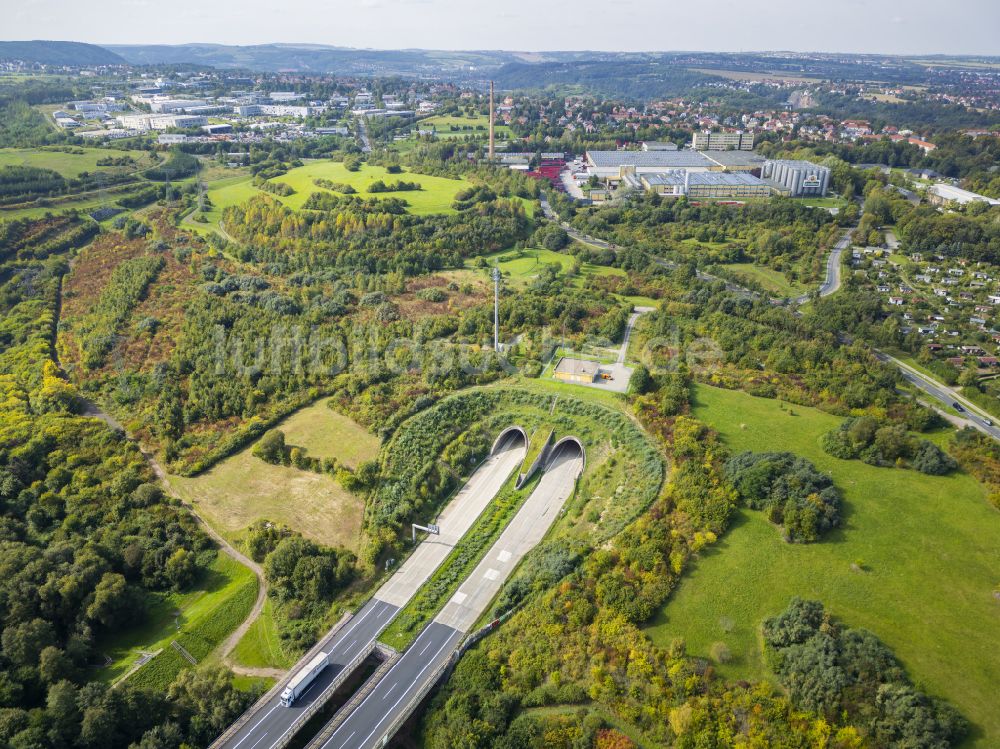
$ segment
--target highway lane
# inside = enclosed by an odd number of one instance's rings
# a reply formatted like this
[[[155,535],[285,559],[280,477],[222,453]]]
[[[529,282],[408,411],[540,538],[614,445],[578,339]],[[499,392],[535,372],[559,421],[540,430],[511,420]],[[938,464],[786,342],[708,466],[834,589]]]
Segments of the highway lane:
[[[306,694],[290,707],[281,706],[277,695],[255,707],[253,716],[232,736],[212,749],[270,749],[285,736],[298,717],[312,704],[312,695],[319,695],[341,671],[371,644],[440,564],[459,540],[468,530],[493,498],[513,471],[519,467],[526,453],[526,444],[520,434],[512,433],[474,473],[466,484],[449,503],[437,521],[442,534],[426,538],[392,576],[340,631],[324,638],[321,645],[313,648],[288,674],[289,679],[316,653],[323,651],[331,655],[331,665],[327,667]]]
[[[541,480],[514,518],[452,598],[393,666],[325,741],[312,744],[313,749],[368,749],[379,744],[398,720],[405,717],[413,701],[419,698],[437,675],[437,669],[457,651],[463,638],[496,595],[511,572],[527,552],[540,542],[558,516],[563,504],[573,491],[577,477],[583,469],[583,458],[575,442],[559,446],[550,458]]]
[[[464,633],[435,621],[428,625],[399,660],[383,677],[329,738],[321,746],[325,749],[354,749],[379,745],[397,716],[405,711],[413,700],[418,698],[427,681],[437,673],[438,668],[447,662],[459,646]]]
[[[220,745],[229,749],[269,749],[286,735],[294,723],[342,670],[374,641],[400,609],[396,606],[373,598],[343,627],[331,637],[327,636],[319,647],[313,649],[311,655],[322,650],[330,654],[331,662],[310,687],[291,707],[281,706],[278,694],[258,707],[253,718],[224,743]],[[295,673],[300,664],[290,673]]]
[[[428,536],[374,596],[379,599],[403,607],[444,560],[481,514],[513,471],[520,466],[526,454],[527,448],[520,434],[512,434],[471,478],[435,522],[439,526],[440,534]]]

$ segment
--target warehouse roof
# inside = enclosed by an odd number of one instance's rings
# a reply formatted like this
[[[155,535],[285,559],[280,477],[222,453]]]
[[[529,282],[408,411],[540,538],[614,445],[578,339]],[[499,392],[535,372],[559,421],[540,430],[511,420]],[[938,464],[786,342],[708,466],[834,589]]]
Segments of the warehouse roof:
[[[658,185],[677,186],[685,184],[686,176],[689,185],[705,185],[756,186],[766,184],[750,174],[742,173],[714,172],[696,172],[686,173],[686,170],[675,170],[665,172],[642,175],[644,182],[650,186]]]
[[[702,154],[720,166],[727,168],[748,167],[757,167],[762,165],[766,159],[755,152],[735,150],[729,151],[707,150],[709,151],[701,151]]]
[[[687,151],[587,151],[587,158],[597,168],[616,168],[624,166],[663,168],[697,167],[710,168],[715,164],[701,152]]]

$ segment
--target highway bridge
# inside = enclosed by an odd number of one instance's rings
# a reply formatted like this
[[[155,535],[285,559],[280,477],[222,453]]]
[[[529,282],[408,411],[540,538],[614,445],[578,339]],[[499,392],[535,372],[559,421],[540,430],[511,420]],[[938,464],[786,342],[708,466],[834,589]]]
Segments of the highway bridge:
[[[582,444],[575,437],[566,437],[556,443],[550,452],[543,475],[535,489],[491,548],[434,620],[423,631],[401,657],[374,685],[357,705],[347,705],[345,715],[337,714],[310,745],[308,749],[369,749],[387,742],[412,713],[460,652],[460,645],[523,556],[541,541],[561,511],[563,504],[573,492],[576,480],[583,470],[585,455]]]
[[[329,655],[329,664],[303,694],[290,707],[283,706],[279,699],[285,680],[278,684],[211,745],[213,749],[279,749],[287,744],[305,719],[317,710],[335,688],[371,653],[378,636],[445,559],[452,549],[472,526],[512,473],[519,468],[527,452],[527,436],[521,427],[510,427],[500,434],[489,457],[473,474],[465,485],[448,504],[435,523],[439,528],[439,534],[427,537],[370,600],[351,617],[343,619],[289,672],[292,676],[321,651]]]

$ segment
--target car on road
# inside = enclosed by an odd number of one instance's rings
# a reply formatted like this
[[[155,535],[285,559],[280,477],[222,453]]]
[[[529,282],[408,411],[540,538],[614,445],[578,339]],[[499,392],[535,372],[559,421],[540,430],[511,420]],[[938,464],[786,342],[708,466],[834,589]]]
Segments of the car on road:
[[[988,418],[983,418],[983,423],[987,426],[993,426],[993,422],[992,420]]]
[[[965,411],[964,407],[959,404],[958,402],[954,401],[950,404],[955,410],[961,413]]]

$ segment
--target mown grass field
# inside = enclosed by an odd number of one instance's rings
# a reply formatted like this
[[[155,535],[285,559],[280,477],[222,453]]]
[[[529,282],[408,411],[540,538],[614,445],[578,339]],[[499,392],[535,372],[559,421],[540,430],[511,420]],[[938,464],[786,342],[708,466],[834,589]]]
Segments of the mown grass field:
[[[286,466],[271,465],[252,455],[251,445],[196,477],[169,476],[169,484],[179,496],[195,505],[199,513],[228,539],[235,540],[255,520],[264,519],[283,523],[318,542],[358,549],[364,504],[363,499],[345,490],[330,476]],[[288,445],[304,446],[315,457],[333,457],[352,465],[374,457],[378,451],[378,440],[351,420],[331,410],[321,401],[297,412],[277,427],[284,431]]]
[[[707,656],[713,642],[724,641],[733,652],[733,661],[718,667],[728,677],[753,679],[770,678],[760,654],[759,627],[762,620],[783,610],[792,596],[821,600],[832,614],[851,626],[870,629],[893,649],[914,681],[932,693],[950,700],[976,727],[968,746],[995,747],[1000,745],[1000,654],[997,645],[1000,628],[1000,603],[994,593],[1000,580],[1000,514],[986,502],[982,487],[968,474],[934,477],[898,468],[878,468],[829,456],[819,447],[820,436],[840,423],[840,418],[799,406],[782,409],[777,401],[752,397],[744,393],[697,386],[694,414],[720,431],[731,450],[789,450],[806,457],[832,476],[845,498],[845,526],[817,544],[787,545],[760,512],[740,511],[729,531],[695,563],[663,610],[646,630],[656,642],[666,646],[674,637],[685,637],[690,653]]]
[[[408,211],[413,214],[453,213],[452,203],[456,194],[471,184],[465,180],[457,180],[406,172],[394,175],[388,173],[383,167],[364,165],[356,172],[347,171],[342,162],[319,160],[308,163],[270,181],[289,184],[297,192],[289,196],[272,196],[294,209],[300,209],[312,192],[331,192],[314,184],[316,178],[353,186],[361,198],[377,198],[400,197],[409,203]],[[193,221],[197,213],[187,216],[183,225],[200,233],[219,232],[223,210],[228,206],[240,204],[259,194],[266,194],[253,185],[252,176],[240,175],[217,180],[210,183],[206,194],[212,204],[210,210],[204,213],[205,222]],[[419,182],[424,189],[417,191],[369,194],[366,189],[375,180]]]
[[[449,271],[441,274],[460,283],[471,282],[492,286],[489,276],[489,271],[494,265],[498,265],[508,286],[515,290],[523,289],[532,283],[547,265],[553,265],[558,267],[560,274],[567,274],[573,266],[575,259],[571,254],[540,248],[531,248],[520,250],[510,249],[484,256],[488,265],[486,269],[477,267],[478,259],[472,259],[466,262],[465,270]],[[612,275],[626,277],[626,272],[620,268],[584,263],[580,271],[572,280],[573,287],[582,288],[589,278]],[[621,297],[637,305],[655,305],[657,301],[644,297]]]
[[[133,171],[152,166],[148,153],[144,151],[123,151],[112,149],[73,147],[73,150],[82,150],[83,154],[69,153],[62,151],[40,149],[0,149],[0,168],[7,166],[28,166],[53,170],[68,178],[78,177],[82,172],[106,171],[110,172]],[[97,166],[97,161],[108,156],[118,158],[130,155],[136,162],[136,166],[124,167]]]
[[[300,209],[312,192],[328,191],[316,186],[312,180],[319,178],[350,185],[356,189],[360,198],[383,198],[396,197],[406,200],[409,205],[408,212],[416,215],[454,212],[451,206],[455,196],[459,191],[471,185],[466,179],[457,180],[414,173],[406,171],[400,174],[389,174],[384,167],[363,164],[357,172],[348,171],[342,162],[322,160],[308,163],[270,181],[287,183],[297,192],[293,195],[278,198],[286,205],[295,209]],[[423,187],[420,191],[414,191],[368,194],[368,186],[377,179],[387,183],[398,181],[417,182]]]
[[[100,679],[113,681],[123,676],[140,656],[140,652],[163,651],[128,678],[167,684],[182,666],[190,665],[169,645],[176,638],[200,660],[204,657],[246,617],[257,595],[257,580],[251,571],[220,552],[206,575],[191,590],[180,593],[151,594],[147,603],[147,614],[142,624],[99,642],[98,649],[113,661],[97,673]]]
[[[471,117],[464,116],[446,115],[434,116],[423,119],[415,123],[414,128],[421,130],[435,129],[437,138],[447,138],[464,137],[470,135],[488,137],[489,119],[487,115],[479,114]],[[510,138],[510,131],[508,126],[495,121],[495,138]]]

